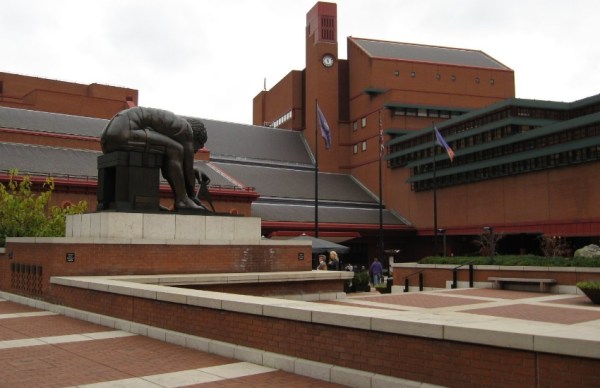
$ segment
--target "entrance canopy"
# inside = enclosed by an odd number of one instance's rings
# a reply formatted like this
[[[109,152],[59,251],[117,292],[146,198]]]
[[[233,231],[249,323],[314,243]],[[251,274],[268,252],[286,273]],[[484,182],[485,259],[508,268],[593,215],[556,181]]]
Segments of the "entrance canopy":
[[[347,247],[327,240],[317,238],[303,234],[299,236],[289,239],[292,240],[307,240],[312,242],[312,253],[323,253],[331,251],[335,251],[339,254],[348,253],[351,249]]]

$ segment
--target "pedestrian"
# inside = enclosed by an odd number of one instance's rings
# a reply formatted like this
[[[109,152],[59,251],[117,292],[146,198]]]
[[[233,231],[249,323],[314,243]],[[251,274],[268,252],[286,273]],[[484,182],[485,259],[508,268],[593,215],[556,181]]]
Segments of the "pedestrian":
[[[332,270],[339,270],[339,266],[340,264],[338,256],[336,251],[331,251],[329,255],[329,269]]]
[[[369,272],[373,280],[373,283],[375,286],[381,283],[382,281],[383,272],[383,268],[381,264],[378,259],[379,258],[374,258],[374,259],[370,267]]]
[[[327,264],[325,260],[326,259],[325,255],[320,255],[318,256],[319,260],[319,263],[317,269],[318,270],[327,270]]]

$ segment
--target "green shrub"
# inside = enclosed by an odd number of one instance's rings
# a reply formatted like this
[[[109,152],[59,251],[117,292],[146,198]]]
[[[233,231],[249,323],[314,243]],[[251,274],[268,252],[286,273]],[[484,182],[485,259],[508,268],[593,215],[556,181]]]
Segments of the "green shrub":
[[[579,288],[582,289],[591,289],[600,290],[600,280],[592,280],[590,281],[585,281],[579,282],[575,285]]]
[[[495,255],[493,264],[501,266],[530,266],[553,267],[600,267],[600,258],[591,258],[577,257],[573,258],[557,257],[547,257],[531,255]],[[489,256],[475,256],[471,257],[465,256],[446,257],[430,256],[419,260],[419,264],[438,264],[465,265],[469,263],[476,265],[488,265],[492,264]]]
[[[11,170],[9,174],[9,180],[6,184],[0,183],[0,246],[4,246],[6,237],[55,237],[64,236],[65,230],[65,215],[83,213],[88,206],[84,200],[65,209],[50,205],[51,196],[55,187],[53,178],[47,178],[39,192],[33,191],[33,184],[29,176],[20,177],[17,170]]]

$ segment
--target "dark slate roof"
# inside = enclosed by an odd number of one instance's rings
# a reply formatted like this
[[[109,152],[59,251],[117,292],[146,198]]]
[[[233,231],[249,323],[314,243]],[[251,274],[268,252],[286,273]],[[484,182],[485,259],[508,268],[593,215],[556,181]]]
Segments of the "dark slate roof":
[[[19,129],[64,134],[68,134],[92,137],[99,137],[102,130],[109,120],[87,117],[27,110],[12,108],[0,107],[0,127],[14,129]]]
[[[20,175],[26,174],[33,175],[48,175],[56,177],[69,177],[97,180],[97,159],[102,153],[98,151],[84,150],[24,144],[0,142],[0,171],[8,171],[15,168],[19,170]],[[235,183],[213,168],[210,163],[196,161],[195,166],[202,170],[211,180],[211,185],[226,187],[235,186]]]
[[[454,65],[473,67],[490,68],[502,70],[511,70],[498,61],[481,51],[464,49],[395,42],[354,38],[350,38],[371,57],[434,63],[440,63]]]
[[[296,204],[264,203],[259,201],[252,204],[252,214],[265,220],[285,222],[314,222],[315,214],[315,209],[314,204]],[[356,224],[379,224],[379,209],[375,207],[369,208],[330,206],[319,204],[319,220],[331,223]],[[383,213],[383,223],[386,225],[411,225],[407,221],[389,211],[384,209]]]
[[[252,186],[261,194],[261,198],[269,197],[279,198],[314,199],[315,193],[315,176],[313,170],[302,170],[278,167],[269,167],[229,163],[213,162],[218,168],[233,177],[245,186]],[[319,199],[368,204],[376,203],[376,198],[372,196],[349,175],[342,174],[319,173]]]
[[[310,165],[312,162],[301,132],[266,127],[238,124],[199,118],[206,125],[208,136],[206,147],[211,150],[211,158],[235,160],[255,160],[264,163],[281,163],[293,165]],[[0,107],[0,127],[6,128],[94,137],[99,137],[109,120],[61,114]]]
[[[96,151],[80,150],[34,145],[11,143],[0,143],[0,171],[16,168],[19,170],[20,174],[66,176],[70,176],[84,178],[88,177],[96,180],[97,174],[97,166],[96,162],[97,158],[101,153]]]
[[[310,165],[312,162],[301,132],[267,127],[239,124],[205,119],[201,119],[207,128],[208,138],[206,146],[211,152],[211,159],[246,160],[262,161],[264,163],[281,163],[295,165]]]
[[[212,186],[230,187],[235,186],[255,188],[261,197],[252,205],[253,213],[265,220],[298,222],[304,220],[310,221],[314,219],[314,164],[311,153],[301,132],[288,130],[224,122],[201,118],[209,132],[206,146],[211,152],[211,162],[196,161],[195,165],[210,177]],[[70,176],[85,179],[97,179],[97,158],[101,152],[34,145],[0,142],[0,172],[16,168],[22,173],[33,175]],[[320,218],[324,222],[357,223],[379,224],[378,199],[348,174],[319,173]],[[98,137],[109,120],[0,107],[0,127],[94,137]],[[408,224],[408,222],[385,210],[384,219],[385,224]]]

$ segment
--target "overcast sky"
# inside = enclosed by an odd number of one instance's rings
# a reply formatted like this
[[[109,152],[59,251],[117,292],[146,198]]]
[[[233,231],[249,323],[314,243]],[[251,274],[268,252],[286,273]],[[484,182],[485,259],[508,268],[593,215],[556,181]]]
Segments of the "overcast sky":
[[[158,0],[3,0],[0,9],[0,71],[87,84],[98,83],[138,89],[140,105],[171,110],[179,114],[240,123],[252,123],[252,100],[263,88],[265,77],[268,90],[291,70],[302,70],[305,66],[305,46],[304,37],[307,13],[316,0],[174,0],[170,1]],[[464,0],[337,0],[338,26],[339,58],[347,59],[346,36],[481,50],[515,71],[517,97],[569,102],[600,93],[600,47],[598,43],[600,4],[599,0],[508,0],[498,1]]]

